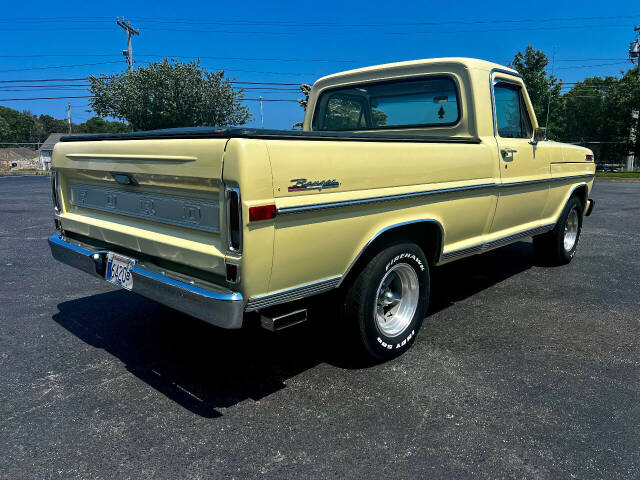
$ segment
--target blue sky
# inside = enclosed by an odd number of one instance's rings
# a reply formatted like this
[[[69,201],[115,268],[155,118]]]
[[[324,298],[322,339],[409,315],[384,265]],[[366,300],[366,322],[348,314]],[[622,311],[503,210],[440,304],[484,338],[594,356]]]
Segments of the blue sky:
[[[629,42],[634,39],[633,24],[640,24],[640,3],[630,1],[588,2],[419,2],[337,1],[313,2],[181,2],[157,0],[153,2],[27,2],[3,2],[2,35],[0,42],[0,81],[33,79],[80,78],[92,74],[121,72],[127,67],[120,52],[127,46],[124,31],[116,25],[116,16],[126,16],[141,33],[133,42],[134,58],[139,65],[166,56],[201,57],[201,63],[210,70],[224,69],[240,82],[312,83],[319,76],[352,68],[388,62],[431,57],[458,56],[476,57],[505,64],[529,43],[551,55],[556,46],[556,74],[566,82],[574,82],[593,75],[615,75],[631,66],[626,59]],[[0,101],[1,105],[38,114],[45,113],[61,118],[66,117],[67,104],[72,103],[72,121],[79,123],[91,117],[86,99],[33,101]],[[80,96],[89,94],[84,88],[50,85],[69,85],[68,81],[31,83],[47,87],[26,88],[14,83],[0,83],[0,98]],[[266,102],[264,106],[264,127],[269,128],[289,128],[304,115],[302,109],[295,102]],[[246,98],[296,99],[301,95],[285,86],[275,86],[284,90],[248,90]],[[251,126],[260,126],[260,111],[258,102],[248,102],[254,117]],[[96,64],[75,67],[67,65]]]

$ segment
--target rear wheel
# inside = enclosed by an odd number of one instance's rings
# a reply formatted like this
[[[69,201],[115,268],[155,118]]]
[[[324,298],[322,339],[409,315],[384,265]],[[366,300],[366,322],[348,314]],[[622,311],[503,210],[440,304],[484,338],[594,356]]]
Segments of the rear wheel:
[[[533,237],[534,252],[539,259],[546,263],[554,265],[561,265],[569,263],[575,254],[581,233],[584,209],[581,200],[576,197],[571,197],[567,203],[554,229],[544,234]]]
[[[417,245],[410,243],[400,243],[389,247],[378,253],[359,274],[349,288],[345,296],[342,309],[343,321],[352,322],[356,337],[366,353],[377,360],[386,360],[400,355],[411,347],[426,314],[429,291],[429,269],[424,253]]]

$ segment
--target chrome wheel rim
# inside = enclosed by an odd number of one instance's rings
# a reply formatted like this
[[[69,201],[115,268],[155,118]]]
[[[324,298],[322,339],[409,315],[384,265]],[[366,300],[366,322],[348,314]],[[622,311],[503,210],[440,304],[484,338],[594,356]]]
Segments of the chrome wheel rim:
[[[569,212],[565,226],[564,237],[564,247],[565,251],[570,252],[575,245],[577,239],[579,223],[579,218],[578,213],[575,207]]]
[[[419,295],[419,281],[416,272],[410,265],[399,263],[390,268],[383,277],[378,287],[374,314],[376,323],[380,332],[389,338],[397,336],[407,329],[415,314],[418,305]]]

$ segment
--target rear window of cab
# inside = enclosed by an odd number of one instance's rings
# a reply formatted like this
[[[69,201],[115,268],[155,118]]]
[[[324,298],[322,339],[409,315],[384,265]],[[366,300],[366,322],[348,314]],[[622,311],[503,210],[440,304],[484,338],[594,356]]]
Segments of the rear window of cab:
[[[311,129],[318,131],[380,130],[388,129],[451,126],[457,124],[461,114],[457,85],[451,77],[431,76],[418,79],[390,81],[364,84],[327,90],[321,94],[317,102]]]

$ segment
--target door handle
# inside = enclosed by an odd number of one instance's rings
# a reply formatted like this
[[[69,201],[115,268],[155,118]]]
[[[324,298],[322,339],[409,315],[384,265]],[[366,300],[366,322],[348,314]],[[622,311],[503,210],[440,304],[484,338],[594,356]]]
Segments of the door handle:
[[[500,151],[502,155],[504,161],[509,161],[513,160],[513,154],[518,152],[514,149],[501,149]],[[510,158],[510,159],[507,158],[511,157]]]

